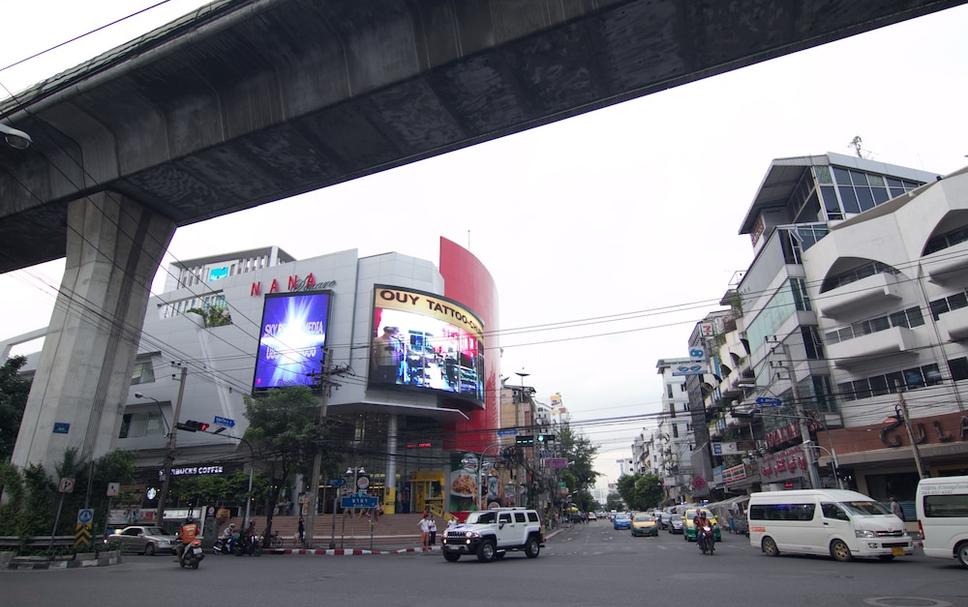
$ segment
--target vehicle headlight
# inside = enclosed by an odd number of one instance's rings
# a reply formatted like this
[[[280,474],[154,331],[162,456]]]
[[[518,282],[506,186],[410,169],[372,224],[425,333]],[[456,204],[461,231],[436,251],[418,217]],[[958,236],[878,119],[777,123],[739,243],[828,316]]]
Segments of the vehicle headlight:
[[[479,533],[474,531],[468,531],[465,533],[465,537],[470,538],[479,537]]]
[[[860,538],[875,538],[877,534],[873,531],[867,530],[855,530],[855,537]]]

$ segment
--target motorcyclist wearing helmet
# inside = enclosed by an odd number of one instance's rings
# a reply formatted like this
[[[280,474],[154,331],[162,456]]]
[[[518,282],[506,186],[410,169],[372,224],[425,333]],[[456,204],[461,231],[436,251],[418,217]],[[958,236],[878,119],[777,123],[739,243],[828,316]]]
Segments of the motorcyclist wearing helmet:
[[[697,543],[701,543],[707,540],[704,530],[705,527],[712,527],[712,523],[708,518],[705,510],[700,508],[694,518],[693,521],[696,531],[696,535]]]
[[[184,523],[180,528],[178,536],[179,543],[176,549],[177,553],[177,560],[180,561],[184,553],[185,548],[190,545],[196,538],[199,532],[199,527],[192,516],[190,516],[185,519]]]

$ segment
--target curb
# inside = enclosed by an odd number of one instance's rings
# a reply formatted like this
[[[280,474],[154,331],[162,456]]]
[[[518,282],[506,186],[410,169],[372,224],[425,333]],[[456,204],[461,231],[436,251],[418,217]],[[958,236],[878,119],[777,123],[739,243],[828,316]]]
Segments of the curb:
[[[439,546],[431,547],[414,547],[398,549],[384,550],[376,549],[372,550],[364,549],[277,549],[265,550],[263,554],[268,555],[291,556],[367,556],[400,554],[423,553],[435,552],[440,550]]]
[[[112,566],[121,563],[121,559],[118,555],[117,556],[103,557],[95,559],[63,561],[27,562],[22,562],[12,561],[5,567],[9,570],[34,570],[65,569]]]

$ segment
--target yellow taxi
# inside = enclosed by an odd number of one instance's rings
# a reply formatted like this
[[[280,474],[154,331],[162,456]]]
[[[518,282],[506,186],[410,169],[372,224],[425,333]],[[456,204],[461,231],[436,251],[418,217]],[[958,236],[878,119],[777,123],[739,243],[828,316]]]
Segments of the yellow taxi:
[[[631,534],[633,537],[640,536],[658,536],[659,527],[655,517],[646,513],[637,513],[632,517],[631,528]]]
[[[686,510],[683,516],[683,533],[685,541],[696,541],[697,537],[697,531],[695,527],[694,520],[699,510],[695,508],[691,508]],[[713,537],[716,542],[721,541],[721,531],[716,516],[709,510],[704,508],[703,510],[706,514],[706,516],[712,524]]]

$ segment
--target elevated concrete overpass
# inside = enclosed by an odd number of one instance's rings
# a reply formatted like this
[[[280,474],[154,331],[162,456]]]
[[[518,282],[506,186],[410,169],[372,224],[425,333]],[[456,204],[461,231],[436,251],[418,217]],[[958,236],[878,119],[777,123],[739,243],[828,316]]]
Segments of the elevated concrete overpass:
[[[711,2],[663,0],[221,0],[0,103],[0,121],[31,134],[35,145],[23,152],[0,146],[0,271],[8,271],[67,255],[67,266],[12,461],[16,464],[57,462],[67,446],[79,447],[81,457],[98,456],[111,448],[130,379],[150,281],[176,227],[316,189],[554,121],[813,46],[957,5],[966,0],[726,0]]]
[[[0,105],[0,120],[32,134],[36,145],[25,154],[2,154],[0,169],[0,272],[65,256],[66,203],[92,192],[111,189],[182,225],[244,209],[470,145],[962,3],[958,0],[874,0],[837,2],[768,0],[685,2],[678,0],[366,0],[222,0],[42,83]]]

